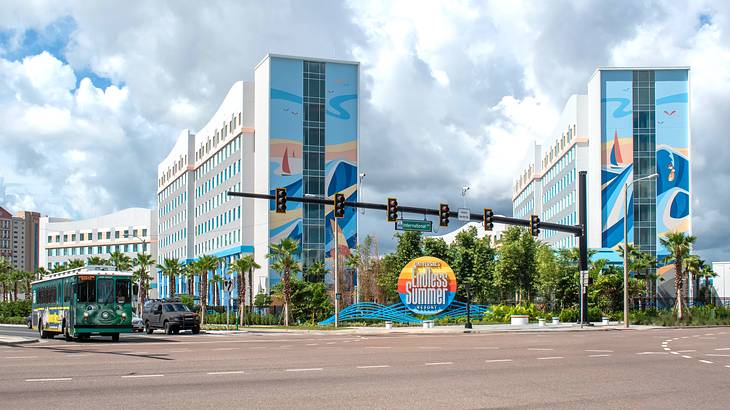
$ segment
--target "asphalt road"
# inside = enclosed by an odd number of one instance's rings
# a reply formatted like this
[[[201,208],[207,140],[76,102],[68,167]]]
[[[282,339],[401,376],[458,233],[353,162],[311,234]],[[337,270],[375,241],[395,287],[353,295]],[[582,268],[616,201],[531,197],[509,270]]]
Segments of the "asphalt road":
[[[128,335],[115,345],[106,338],[86,343],[66,343],[59,339],[28,345],[0,346],[0,408],[127,408],[133,405],[157,408],[416,408],[727,408],[730,401],[730,328],[622,331],[467,334],[388,334],[373,336],[319,334],[263,333],[231,335]]]

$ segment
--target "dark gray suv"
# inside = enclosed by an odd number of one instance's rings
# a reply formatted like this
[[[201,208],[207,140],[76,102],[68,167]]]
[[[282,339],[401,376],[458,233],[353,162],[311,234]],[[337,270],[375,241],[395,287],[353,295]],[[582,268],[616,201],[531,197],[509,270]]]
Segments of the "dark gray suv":
[[[143,319],[145,332],[151,335],[155,329],[164,329],[166,334],[177,334],[181,330],[191,330],[194,335],[200,333],[200,319],[198,315],[190,310],[178,300],[150,300],[145,303],[142,319]]]

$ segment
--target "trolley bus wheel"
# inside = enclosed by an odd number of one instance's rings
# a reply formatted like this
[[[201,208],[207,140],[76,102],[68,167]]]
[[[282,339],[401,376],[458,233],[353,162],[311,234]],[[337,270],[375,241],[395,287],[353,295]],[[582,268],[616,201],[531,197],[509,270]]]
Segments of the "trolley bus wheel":
[[[49,338],[49,333],[43,330],[43,325],[42,321],[39,320],[38,329],[39,327],[39,336],[42,340],[43,339]]]
[[[115,333],[111,335],[112,341],[113,342],[119,342],[119,333]]]

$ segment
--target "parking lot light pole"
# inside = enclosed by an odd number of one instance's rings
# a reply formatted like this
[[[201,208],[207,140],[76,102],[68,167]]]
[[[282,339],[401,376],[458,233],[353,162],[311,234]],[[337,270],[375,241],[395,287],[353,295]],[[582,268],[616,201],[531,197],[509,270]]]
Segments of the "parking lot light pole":
[[[627,226],[628,210],[628,187],[636,182],[657,177],[658,173],[655,173],[650,175],[642,177],[626,183],[624,186],[624,241],[623,256],[623,275],[623,288],[624,316],[624,325],[627,329],[629,326],[629,305],[628,288],[629,284],[628,277],[628,238],[627,234],[628,230]]]

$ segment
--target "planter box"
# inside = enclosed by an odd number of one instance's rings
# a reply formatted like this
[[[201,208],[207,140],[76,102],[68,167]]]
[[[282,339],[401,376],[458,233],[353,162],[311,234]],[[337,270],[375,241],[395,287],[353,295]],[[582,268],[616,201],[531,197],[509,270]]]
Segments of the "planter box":
[[[552,317],[552,324],[556,325],[560,323],[560,321],[559,317]]]
[[[609,325],[609,318],[607,317],[602,317],[602,325]]]
[[[546,322],[547,321],[543,318],[539,318],[538,321],[538,326],[540,327],[544,327]]]
[[[511,315],[511,320],[510,324],[513,325],[527,325],[529,322],[529,315]]]
[[[386,321],[385,324],[385,329],[392,329],[392,321]]]

